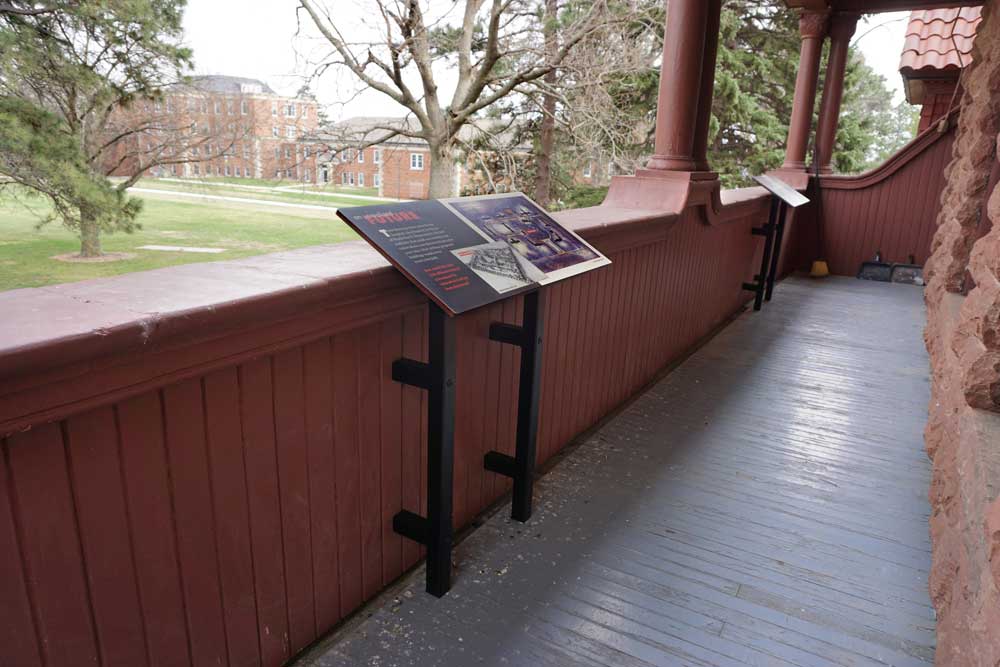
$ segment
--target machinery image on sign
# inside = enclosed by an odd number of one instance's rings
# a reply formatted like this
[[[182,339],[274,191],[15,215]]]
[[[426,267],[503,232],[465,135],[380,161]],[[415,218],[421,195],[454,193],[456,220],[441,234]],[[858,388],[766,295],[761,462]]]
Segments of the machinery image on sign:
[[[608,261],[576,235],[563,227],[523,194],[508,194],[482,197],[445,200],[445,204],[492,240],[504,242],[521,257],[544,275],[538,281],[542,284],[563,278],[604,264]]]

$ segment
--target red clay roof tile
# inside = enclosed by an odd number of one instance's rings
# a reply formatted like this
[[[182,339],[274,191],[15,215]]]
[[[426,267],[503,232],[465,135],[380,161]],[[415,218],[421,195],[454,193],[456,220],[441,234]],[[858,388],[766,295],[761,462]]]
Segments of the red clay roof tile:
[[[947,9],[919,10],[911,12],[900,64],[900,71],[905,75],[922,70],[954,70],[963,68],[971,62],[971,53],[977,28],[982,19],[980,6]]]

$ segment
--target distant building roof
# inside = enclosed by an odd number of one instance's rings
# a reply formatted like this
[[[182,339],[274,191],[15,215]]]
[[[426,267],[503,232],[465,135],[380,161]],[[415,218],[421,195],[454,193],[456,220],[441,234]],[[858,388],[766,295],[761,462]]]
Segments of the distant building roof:
[[[977,28],[982,20],[982,7],[963,7],[947,9],[919,10],[911,12],[900,63],[900,68],[908,102],[921,104],[922,86],[913,86],[914,81],[930,79],[956,79],[963,68],[971,63],[973,46]]]
[[[203,75],[191,77],[190,82],[193,87],[206,92],[236,94],[261,93],[275,95],[275,91],[264,82],[258,79],[221,75]]]

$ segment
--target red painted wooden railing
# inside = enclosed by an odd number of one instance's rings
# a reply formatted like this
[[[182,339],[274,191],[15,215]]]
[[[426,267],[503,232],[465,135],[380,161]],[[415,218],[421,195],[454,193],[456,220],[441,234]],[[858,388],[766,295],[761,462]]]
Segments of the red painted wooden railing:
[[[917,264],[923,265],[929,256],[944,184],[944,170],[951,158],[955,118],[953,113],[943,132],[937,124],[925,131],[878,168],[857,176],[820,176],[819,183],[821,200],[810,205],[795,216],[795,223],[791,225],[786,266],[791,269],[808,269],[811,261],[822,257],[827,260],[831,272],[838,275],[855,276],[862,262],[872,259],[880,251],[884,261],[906,263],[912,254]],[[823,242],[817,238],[817,226],[821,223]],[[815,198],[816,190],[814,186],[809,195]]]
[[[390,363],[400,356],[423,357],[426,309],[421,296],[365,246],[352,242],[231,262],[191,265],[75,284],[0,294],[0,445],[0,664],[54,667],[88,665],[280,665],[420,560],[420,550],[391,530],[391,517],[403,508],[422,512],[425,459],[422,392],[390,381]],[[760,241],[749,232],[767,213],[762,191],[746,191],[720,210],[707,199],[678,213],[600,207],[561,216],[613,259],[613,266],[552,286],[548,300],[538,458],[543,462],[622,403],[742,307],[748,296],[740,287],[753,273]],[[493,449],[513,453],[518,352],[487,339],[490,321],[515,319],[519,304],[508,302],[462,316],[458,326],[458,388],[455,470],[455,525],[464,526],[509,489],[506,480],[483,470],[483,453]]]

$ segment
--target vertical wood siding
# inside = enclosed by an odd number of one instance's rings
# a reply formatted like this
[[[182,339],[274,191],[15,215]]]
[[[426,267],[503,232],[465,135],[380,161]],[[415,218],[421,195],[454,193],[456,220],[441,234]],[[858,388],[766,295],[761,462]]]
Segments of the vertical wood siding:
[[[425,512],[426,421],[424,392],[390,381],[390,363],[401,356],[425,358],[426,311],[413,307],[357,328],[325,335],[24,431],[0,442],[0,664],[29,667],[226,665],[276,667],[308,645],[422,558],[421,548],[392,532],[391,517],[401,509]],[[547,335],[542,376],[539,460],[543,462],[625,400],[742,306],[748,296],[739,286],[752,274],[759,243],[748,232],[755,219],[708,227],[687,214],[659,241],[613,253],[613,266],[551,286],[544,315]],[[491,321],[518,322],[521,304],[517,298],[461,316],[458,326],[458,384],[454,494],[455,525],[464,526],[511,487],[508,480],[483,470],[483,454],[493,448],[513,455],[519,351],[487,339]]]
[[[927,148],[911,157],[901,168],[881,180],[863,187],[843,187],[861,179],[838,179],[840,184],[822,178],[822,212],[825,256],[832,274],[854,276],[862,262],[873,259],[876,252],[881,251],[884,262],[906,263],[912,253],[918,265],[923,265],[929,256],[940,205],[940,196],[945,184],[944,171],[951,158],[952,139],[950,135],[930,144]],[[809,259],[815,254],[814,248],[810,248]]]

